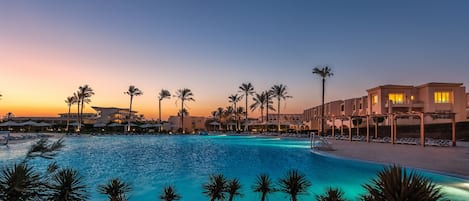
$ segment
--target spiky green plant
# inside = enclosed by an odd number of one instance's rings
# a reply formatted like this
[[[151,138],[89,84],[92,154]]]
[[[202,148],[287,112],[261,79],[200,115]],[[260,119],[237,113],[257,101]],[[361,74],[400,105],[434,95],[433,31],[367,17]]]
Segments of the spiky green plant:
[[[224,200],[226,197],[226,193],[225,195],[227,185],[227,181],[226,177],[222,174],[219,174],[215,175],[210,175],[209,178],[209,182],[205,184],[204,185],[203,187],[205,191],[203,193],[209,197],[211,201],[220,200]]]
[[[160,195],[160,199],[163,201],[169,201],[180,200],[181,198],[181,196],[177,193],[175,188],[170,185],[169,185],[165,187],[164,186],[162,194]]]
[[[265,201],[267,199],[268,195],[277,191],[275,188],[273,183],[269,176],[266,174],[261,174],[256,177],[256,180],[253,187],[252,188],[254,192],[261,193],[261,201]]]
[[[406,169],[400,166],[392,165],[393,166],[386,167],[381,171],[377,173],[377,178],[372,179],[368,184],[362,185],[368,193],[362,197],[363,200],[378,201],[376,200],[395,201],[405,200],[420,201],[435,201],[444,199],[444,196],[439,187],[432,183],[432,181],[412,171],[407,173]]]
[[[236,178],[229,181],[228,182],[226,187],[226,191],[228,194],[228,201],[232,201],[236,195],[241,197],[244,195],[240,193],[240,190],[242,187],[238,179]]]
[[[54,201],[84,201],[88,199],[88,193],[85,184],[83,183],[83,179],[76,170],[68,168],[58,170],[58,172],[54,174],[51,180],[50,184],[48,184],[49,196],[49,200]]]
[[[316,195],[315,197],[317,201],[346,201],[346,199],[344,197],[344,193],[340,188],[336,188],[328,187],[324,193],[325,194],[320,195]]]
[[[118,178],[114,178],[110,180],[107,183],[103,185],[99,185],[97,189],[99,193],[103,194],[108,196],[109,201],[127,201],[128,199],[126,194],[131,191],[131,188],[129,184],[123,181],[122,181]]]
[[[298,195],[306,193],[308,188],[312,185],[310,181],[305,177],[307,176],[301,173],[297,170],[291,170],[287,172],[287,173],[284,177],[279,179],[279,190],[289,195],[290,195],[291,201],[297,201],[297,197]]]
[[[37,196],[38,196],[41,191],[42,184],[40,175],[34,171],[32,167],[25,163],[15,164],[11,167],[5,167],[2,171],[0,177],[0,200],[5,201],[14,201],[31,200]]]

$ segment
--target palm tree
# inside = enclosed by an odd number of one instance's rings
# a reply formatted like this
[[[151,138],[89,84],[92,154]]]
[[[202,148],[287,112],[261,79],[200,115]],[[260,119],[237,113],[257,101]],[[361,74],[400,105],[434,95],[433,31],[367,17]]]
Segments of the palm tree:
[[[229,106],[224,110],[223,114],[224,120],[225,118],[226,126],[226,130],[229,130],[229,127],[232,122],[232,118],[235,111],[233,108],[234,107]]]
[[[77,102],[77,127],[76,131],[80,131],[81,126],[80,121],[80,106],[81,98],[81,94],[77,93],[79,92],[74,92],[73,96],[75,100],[76,98]]]
[[[176,93],[176,97],[179,99],[177,100],[181,100],[181,111],[183,111],[185,107],[184,106],[184,102],[187,101],[195,101],[195,99],[193,97],[194,95],[190,89],[186,88],[181,88],[183,89],[179,89]],[[182,113],[181,118],[181,127],[182,133],[185,133],[184,128],[184,113]]]
[[[266,174],[261,174],[256,177],[256,180],[254,185],[252,188],[254,192],[261,193],[261,201],[265,201],[266,200],[268,195],[272,193],[276,192],[276,190],[273,185],[273,183],[269,176]]]
[[[78,88],[77,95],[78,93],[80,98],[79,105],[81,101],[81,107],[79,117],[80,115],[80,121],[82,124],[83,120],[83,117],[84,103],[90,103],[91,101],[90,97],[95,94],[93,90],[90,86],[86,84]]]
[[[70,117],[71,111],[71,107],[72,105],[77,103],[78,101],[75,96],[70,96],[66,98],[65,103],[67,104],[68,108],[68,112],[67,121],[66,130],[68,133],[69,127]]]
[[[322,79],[322,98],[321,117],[321,133],[324,133],[325,121],[324,117],[325,115],[325,107],[324,103],[325,95],[325,84],[326,78],[333,76],[333,74],[332,70],[329,66],[325,65],[326,66],[314,67],[312,73],[315,74],[319,75]]]
[[[238,92],[244,93],[245,101],[245,107],[247,110],[248,106],[248,96],[253,94],[254,93],[254,89],[253,85],[249,82],[250,83],[242,83],[241,86],[239,86],[240,91]],[[244,129],[246,132],[248,125],[248,112],[246,109],[245,118],[245,129]]]
[[[165,187],[164,186],[162,194],[160,195],[160,199],[163,201],[169,201],[180,200],[181,198],[181,197],[178,193],[177,195],[176,189],[170,185]]]
[[[5,167],[2,171],[0,175],[0,200],[31,200],[35,197],[38,196],[42,186],[41,179],[40,175],[33,170],[33,168],[26,163],[22,163],[18,164],[14,164],[13,167]]]
[[[267,92],[263,91],[265,92],[259,93],[255,93],[252,100],[255,102],[249,106],[252,112],[258,108],[260,109],[261,117],[261,121],[263,124],[264,120],[263,115],[265,107],[268,107],[267,111],[270,109],[275,111],[275,110],[272,106],[268,104],[269,101],[272,102],[266,98],[268,98]]]
[[[331,187],[327,188],[325,193],[321,195],[316,195],[315,197],[317,201],[346,201],[346,199],[344,197],[344,193],[341,189],[337,188],[334,188]]]
[[[395,165],[386,167],[381,171],[377,173],[377,178],[371,180],[369,184],[362,185],[368,193],[362,198],[365,200],[399,200],[430,201],[443,200],[444,196],[440,189],[428,179],[412,171],[407,175],[406,169]]]
[[[209,178],[209,182],[203,185],[203,187],[205,190],[203,193],[209,197],[210,197],[210,201],[220,200],[224,200],[226,196],[225,194],[227,185],[227,180],[223,174],[220,174],[216,175],[210,175]]]
[[[80,176],[76,170],[68,168],[57,171],[52,178],[51,182],[48,186],[49,191],[48,195],[50,196],[49,200],[54,201],[83,201],[87,200],[88,196],[88,192],[86,190],[86,186],[83,182],[83,177]]]
[[[243,95],[235,94],[233,94],[228,97],[229,101],[229,103],[232,103],[233,105],[234,110],[235,114],[236,117],[237,115],[237,102],[238,102],[242,99]],[[236,130],[239,130],[239,120],[240,119],[236,118]]]
[[[241,188],[242,187],[238,179],[236,178],[232,180],[231,180],[227,183],[226,190],[229,196],[228,201],[233,201],[233,200],[235,196],[239,196],[241,197],[244,195],[239,192],[239,191]]]
[[[297,196],[300,194],[305,193],[310,186],[311,186],[311,182],[308,180],[304,174],[298,172],[298,170],[291,170],[289,171],[288,171],[284,178],[279,179],[279,185],[280,189],[279,190],[290,195],[291,199],[291,201],[297,201]]]
[[[274,85],[271,89],[273,97],[276,97],[277,99],[278,104],[277,111],[278,114],[277,119],[277,132],[280,133],[280,103],[281,99],[286,100],[286,98],[292,98],[292,96],[287,95],[287,86],[282,84],[278,85]]]
[[[127,201],[128,199],[126,195],[129,191],[130,193],[131,189],[130,185],[122,181],[118,178],[112,178],[107,184],[103,185],[99,185],[97,190],[100,193],[108,196],[109,200],[110,201]]]
[[[161,117],[161,101],[164,99],[170,99],[171,95],[169,91],[165,89],[162,89],[159,94],[158,98],[159,104],[159,121],[160,127],[159,126],[159,131],[160,133],[162,129],[161,122],[162,124]]]
[[[131,131],[132,109],[133,98],[134,96],[138,96],[143,95],[143,91],[142,91],[138,88],[133,85],[130,85],[128,89],[124,94],[126,94],[130,96],[130,103],[129,108],[128,123],[127,132],[129,132]]]
[[[219,121],[219,130],[223,129],[222,128],[222,121],[224,113],[224,109],[222,107],[218,107],[216,111],[216,115]]]

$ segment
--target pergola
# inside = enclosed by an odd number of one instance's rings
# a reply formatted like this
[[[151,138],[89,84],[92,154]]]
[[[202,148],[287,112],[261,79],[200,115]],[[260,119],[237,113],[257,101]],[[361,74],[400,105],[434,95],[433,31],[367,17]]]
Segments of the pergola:
[[[366,119],[366,142],[370,143],[370,132],[369,125],[370,119],[376,119],[375,124],[375,138],[377,138],[378,131],[378,127],[379,123],[377,119],[380,118],[386,118],[390,120],[391,138],[390,143],[394,145],[397,135],[397,118],[403,118],[416,117],[420,119],[420,143],[423,148],[425,145],[425,117],[430,116],[434,119],[451,119],[452,146],[456,146],[456,130],[455,113],[447,112],[410,112],[406,113],[392,113],[385,115],[362,115],[340,116],[331,116],[328,118],[332,120],[332,136],[335,140],[335,120],[339,118],[342,122],[341,129],[341,134],[343,134],[343,120],[349,120],[349,141],[352,141],[352,121],[355,119]],[[357,137],[359,134],[359,129],[357,125]]]

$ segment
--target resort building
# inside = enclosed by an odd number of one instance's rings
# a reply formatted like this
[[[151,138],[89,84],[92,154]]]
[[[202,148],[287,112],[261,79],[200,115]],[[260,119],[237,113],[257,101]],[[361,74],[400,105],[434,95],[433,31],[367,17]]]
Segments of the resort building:
[[[127,121],[129,113],[129,109],[112,107],[98,107],[94,106],[92,107],[96,112],[96,120],[95,124],[101,124],[116,123],[120,124]],[[141,121],[145,120],[143,115],[139,115],[138,116],[137,111],[132,111],[131,117],[132,121]]]
[[[367,90],[367,96],[358,97],[345,100],[338,100],[325,103],[325,116],[327,129],[333,126],[338,127],[345,125],[348,127],[361,127],[364,123],[351,124],[350,119],[359,118],[367,115],[372,116],[379,116],[386,117],[391,114],[414,114],[418,113],[437,114],[441,116],[447,114],[448,117],[454,115],[455,122],[466,121],[469,115],[469,94],[465,92],[465,88],[462,83],[433,83],[433,82],[417,86],[403,85],[384,85],[371,88]],[[305,127],[308,130],[320,130],[321,114],[321,105],[304,110],[303,114]],[[430,115],[425,117],[425,123],[448,123],[452,121],[451,118],[434,118],[435,116]],[[409,118],[399,119],[399,124],[420,124],[418,118]],[[391,123],[385,120],[384,125]]]
[[[207,118],[205,117],[191,116],[185,116],[184,119],[184,124],[183,128],[186,134],[187,133],[192,133],[197,131],[206,130],[205,121],[206,123]],[[181,117],[179,116],[170,116],[168,119],[168,124],[163,124],[163,129],[168,131],[177,132],[181,127]]]

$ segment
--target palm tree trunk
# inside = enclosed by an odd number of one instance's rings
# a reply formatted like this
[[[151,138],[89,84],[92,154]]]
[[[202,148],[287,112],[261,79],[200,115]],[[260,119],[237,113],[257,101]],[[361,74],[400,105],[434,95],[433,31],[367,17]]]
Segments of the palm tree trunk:
[[[84,102],[84,97],[81,102],[80,117],[80,122],[83,122],[83,116]]]
[[[79,131],[81,126],[80,123],[79,113],[80,111],[80,101],[79,99],[77,106],[77,131]]]
[[[278,98],[278,109],[277,124],[277,131],[279,135],[280,133],[280,98]]]
[[[237,105],[235,101],[234,103],[234,115],[236,119],[236,128],[235,129],[237,132],[238,128],[238,124],[239,124],[237,116],[238,111],[237,110]]]
[[[265,201],[266,195],[266,193],[262,193],[261,200],[261,201]]]
[[[260,111],[261,109],[261,123],[263,123],[264,122],[263,117],[263,109],[261,107]]]
[[[133,97],[131,94],[130,99],[129,113],[128,120],[128,125],[127,132],[130,132],[131,128],[131,123],[132,111],[132,107]]]
[[[265,128],[267,132],[268,131],[268,127],[269,115],[269,98],[267,94],[266,112],[266,124]]]
[[[160,123],[159,129],[160,134],[162,130],[161,117],[161,99],[159,99],[159,125]]]
[[[246,110],[245,115],[245,122],[244,131],[247,131],[248,129],[247,130],[248,126],[248,108],[247,110],[248,106],[248,94],[246,91],[245,96],[246,94],[245,101],[245,105],[246,109],[244,110]]]
[[[183,134],[185,133],[184,128],[184,100],[182,100],[181,103],[181,129]]]
[[[72,104],[68,105],[68,110],[67,123],[66,130],[68,134],[69,128],[70,117],[71,109],[71,105]]]
[[[325,78],[323,78],[322,81],[322,106],[321,111],[322,109],[321,124],[321,133],[324,134],[325,128],[324,116],[325,114],[324,102],[325,96]]]

